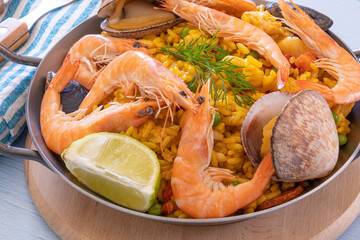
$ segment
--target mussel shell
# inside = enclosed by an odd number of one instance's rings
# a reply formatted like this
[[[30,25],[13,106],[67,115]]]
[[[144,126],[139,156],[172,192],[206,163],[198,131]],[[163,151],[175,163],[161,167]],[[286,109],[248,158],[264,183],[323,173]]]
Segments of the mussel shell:
[[[111,16],[114,10],[115,4],[117,0],[102,0],[101,3],[100,7],[98,11],[97,16],[101,18],[106,18]]]
[[[73,80],[71,80],[67,86],[61,91],[60,95],[61,97],[62,111],[66,113],[70,113],[76,111],[79,107],[81,103],[86,96],[89,91],[84,87],[77,82]],[[50,83],[54,77],[56,73],[51,71],[49,71],[46,78],[45,83],[45,90],[47,89]]]
[[[63,90],[60,94],[61,96],[61,102],[63,107],[62,111],[66,113],[70,113],[76,111],[79,107],[82,101],[86,96],[88,92],[88,90],[77,82],[72,80]]]
[[[171,28],[179,23],[184,20],[182,18],[176,17],[175,19],[163,23],[148,27],[138,29],[130,30],[122,30],[122,31],[111,28],[108,25],[108,20],[106,19],[102,22],[100,26],[102,30],[106,31],[108,34],[114,37],[125,38],[134,38],[138,39],[144,37],[145,35],[152,34],[157,35],[161,33],[161,32],[165,32],[167,29]]]
[[[333,22],[331,18],[330,18],[326,15],[315,10],[311,8],[299,5],[297,5],[297,6],[310,16],[321,29],[325,31],[329,29],[333,24]],[[266,10],[268,10],[270,14],[276,17],[282,18],[283,17],[279,5],[275,2],[271,2],[265,5]],[[291,6],[295,9],[291,4],[292,3],[287,3]]]
[[[152,34],[157,35],[161,33],[183,21],[184,20],[176,16],[176,18],[172,20],[151,26],[137,29],[129,30],[117,30],[109,27],[109,23],[107,19],[104,20],[100,25],[102,30],[107,32],[110,36],[122,38],[134,38],[138,39],[144,37],[145,35]],[[97,16],[101,18],[106,18],[111,16],[114,10],[117,0],[102,0],[102,2],[99,10]],[[160,6],[159,1],[155,1],[147,0],[147,2],[152,2],[156,6]],[[124,10],[121,14],[124,15]]]
[[[330,109],[325,99],[316,90],[305,90],[295,95],[284,92],[276,92],[265,95],[253,104],[244,120],[241,135],[244,151],[255,167],[261,162],[260,151],[262,142],[263,128],[273,117],[278,116],[273,128],[270,142],[271,148],[271,155],[276,173],[275,179],[285,182],[298,182],[311,179],[323,177],[330,173],[333,169],[337,161],[339,150],[338,134],[335,123]]]
[[[278,179],[282,181],[291,182],[297,182],[326,176],[332,171],[336,164],[339,152],[339,145],[337,129],[332,113],[326,101],[319,92],[312,90],[304,90],[293,97],[286,105],[276,121],[272,132],[271,141],[271,154]]]

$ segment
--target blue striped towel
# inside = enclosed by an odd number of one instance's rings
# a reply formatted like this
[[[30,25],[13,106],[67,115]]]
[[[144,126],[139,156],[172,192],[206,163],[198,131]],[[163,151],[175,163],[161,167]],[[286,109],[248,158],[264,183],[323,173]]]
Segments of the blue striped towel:
[[[5,61],[0,66],[0,142],[7,144],[11,144],[20,134],[26,125],[25,116],[25,104],[27,92],[30,82],[36,70],[34,67],[24,66]],[[78,0],[62,8],[54,10],[41,18],[30,31],[30,37],[16,52],[23,55],[42,58],[53,45],[57,42],[70,30],[88,18],[96,14],[99,8],[100,0]],[[0,17],[0,22],[9,17],[18,19],[25,16],[34,9],[42,0],[12,0],[6,11]]]

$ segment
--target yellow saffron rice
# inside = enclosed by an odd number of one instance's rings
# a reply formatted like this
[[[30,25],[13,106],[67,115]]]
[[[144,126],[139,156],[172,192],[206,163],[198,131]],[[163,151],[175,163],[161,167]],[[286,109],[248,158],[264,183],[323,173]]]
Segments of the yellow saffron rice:
[[[243,121],[250,107],[236,105],[231,89],[227,93],[227,102],[217,101],[215,106],[221,117],[221,122],[213,128],[214,132],[214,148],[211,157],[211,166],[225,168],[233,170],[239,183],[243,183],[252,179],[255,169],[245,154],[240,137],[240,132]],[[122,133],[137,139],[157,153],[161,168],[161,184],[157,200],[159,204],[164,204],[163,191],[166,185],[170,184],[173,161],[176,155],[181,134],[181,130],[184,120],[184,109],[176,109],[173,122],[168,121],[163,131],[167,109],[163,109],[156,120],[153,116],[139,127],[131,127]],[[190,82],[195,74],[195,68],[190,63],[176,59],[159,50],[167,44],[174,47],[181,41],[189,42],[205,34],[195,26],[184,22],[158,35],[148,35],[138,41],[149,47],[150,55],[161,62],[186,83]],[[251,95],[255,100],[271,91],[278,91],[276,83],[276,71],[269,62],[261,56],[258,60],[248,54],[251,50],[241,43],[237,43],[220,38],[216,38],[214,44],[219,44],[230,53],[232,63],[242,67],[239,71],[246,75],[246,80],[252,83],[259,91]],[[265,10],[259,7],[257,11],[244,13],[242,19],[264,30],[277,41],[293,35],[286,30]],[[295,80],[302,79],[322,83],[332,88],[336,84],[336,80],[311,64],[312,70],[301,73],[298,68],[291,68],[289,80],[281,91],[286,91],[295,93],[300,90],[295,84]],[[256,207],[264,201],[277,197],[283,192],[295,187],[295,183],[284,183],[271,180],[264,190],[263,195],[255,201],[235,214],[241,214],[250,213],[256,211]],[[339,134],[347,135],[350,131],[349,122],[345,116],[350,113],[337,105],[338,119],[337,127]],[[122,89],[117,89],[110,100],[122,103],[134,100],[126,97]],[[189,216],[177,207],[172,196],[169,200],[175,208],[168,216],[178,218],[189,218]],[[184,26],[190,28],[190,32],[184,39],[179,35]],[[309,182],[296,183],[308,187]],[[160,147],[160,141],[162,143],[163,153]],[[294,59],[290,59],[290,63],[294,63]],[[221,84],[220,79],[217,84]]]

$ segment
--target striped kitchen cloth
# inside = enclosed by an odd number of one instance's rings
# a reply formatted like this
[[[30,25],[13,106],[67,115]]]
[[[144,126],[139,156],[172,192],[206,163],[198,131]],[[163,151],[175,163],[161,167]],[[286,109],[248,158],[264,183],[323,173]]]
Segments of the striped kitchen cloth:
[[[34,67],[25,66],[5,61],[0,66],[0,142],[7,144],[11,144],[20,134],[26,125],[25,116],[25,106],[27,91],[31,80],[36,70]],[[16,50],[17,53],[28,56],[38,57],[42,58],[52,46],[60,40],[66,33],[79,24],[90,17],[96,14],[101,0],[76,0],[76,1],[59,9],[57,9],[43,16],[34,26],[31,30],[29,39],[21,47]],[[41,0],[12,0],[6,11],[0,15],[0,22],[9,17],[18,19],[25,16],[37,7]]]

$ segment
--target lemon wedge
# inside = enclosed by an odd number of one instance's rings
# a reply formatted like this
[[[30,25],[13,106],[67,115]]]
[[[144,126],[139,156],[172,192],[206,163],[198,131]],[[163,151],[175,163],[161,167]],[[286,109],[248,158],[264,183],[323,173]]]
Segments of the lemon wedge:
[[[89,135],[72,143],[71,146],[64,151],[61,156],[70,172],[82,183],[95,192],[112,201],[125,207],[139,211],[146,212],[153,203],[157,195],[160,181],[160,166],[156,154],[149,148],[137,140],[126,135],[115,133],[102,132]]]

